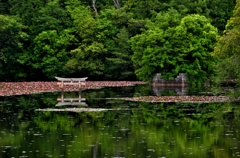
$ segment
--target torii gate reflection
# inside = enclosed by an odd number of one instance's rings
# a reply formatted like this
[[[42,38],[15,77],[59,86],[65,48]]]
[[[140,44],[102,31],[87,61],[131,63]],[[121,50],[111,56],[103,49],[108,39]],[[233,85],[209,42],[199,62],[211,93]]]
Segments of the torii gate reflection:
[[[85,103],[87,102],[81,102],[86,100],[86,99],[81,97],[81,90],[79,89],[78,93],[78,97],[76,98],[65,98],[64,93],[64,91],[61,91],[61,98],[57,98],[58,102],[59,101],[55,106],[63,106],[67,105],[80,106],[89,106]]]

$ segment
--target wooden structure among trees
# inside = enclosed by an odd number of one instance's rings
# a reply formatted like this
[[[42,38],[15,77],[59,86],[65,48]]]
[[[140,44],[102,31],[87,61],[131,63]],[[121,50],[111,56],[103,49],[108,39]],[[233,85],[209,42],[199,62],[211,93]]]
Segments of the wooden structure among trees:
[[[166,80],[161,77],[161,73],[156,73],[153,78],[151,86],[155,95],[160,96],[163,91],[168,90],[174,90],[179,96],[183,96],[187,94],[187,88],[186,90],[187,82],[187,75],[184,73],[179,73],[179,74],[175,79],[171,80]]]
[[[81,78],[67,78],[55,77],[58,81],[62,81],[57,83],[62,86],[61,87],[65,86],[63,85],[78,85],[80,89],[81,85],[85,85],[87,83],[85,83],[87,78],[89,77]]]

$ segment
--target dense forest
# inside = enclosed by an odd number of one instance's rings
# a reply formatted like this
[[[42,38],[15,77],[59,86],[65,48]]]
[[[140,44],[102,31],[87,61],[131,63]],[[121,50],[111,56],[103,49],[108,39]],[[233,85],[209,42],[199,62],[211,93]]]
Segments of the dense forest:
[[[11,81],[52,80],[55,76],[66,77],[89,77],[89,80],[136,80],[151,81],[154,73],[160,73],[168,79],[175,77],[178,73],[183,72],[193,77],[196,83],[200,83],[214,76],[218,76],[218,80],[239,78],[240,57],[239,52],[240,42],[240,0],[150,0],[146,1],[140,0],[62,0],[0,0],[0,81]]]

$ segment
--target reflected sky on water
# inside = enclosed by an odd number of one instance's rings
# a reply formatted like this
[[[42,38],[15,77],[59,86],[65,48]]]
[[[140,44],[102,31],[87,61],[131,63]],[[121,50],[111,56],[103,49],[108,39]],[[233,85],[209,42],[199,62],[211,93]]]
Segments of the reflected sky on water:
[[[240,114],[239,103],[160,103],[134,102],[115,99],[118,98],[155,95],[156,91],[154,91],[147,85],[143,85],[134,87],[108,88],[82,91],[80,97],[78,92],[64,92],[64,99],[61,93],[47,93],[28,95],[5,97],[0,97],[0,157],[6,158],[15,157],[36,157],[45,158],[49,157],[60,158],[81,158],[121,157],[132,158],[130,157],[177,158],[231,158],[240,156],[240,136],[239,132],[240,128],[239,119]],[[64,110],[70,108],[83,108],[80,112]],[[54,111],[41,111],[41,109],[59,109]],[[172,93],[162,93],[161,95]]]

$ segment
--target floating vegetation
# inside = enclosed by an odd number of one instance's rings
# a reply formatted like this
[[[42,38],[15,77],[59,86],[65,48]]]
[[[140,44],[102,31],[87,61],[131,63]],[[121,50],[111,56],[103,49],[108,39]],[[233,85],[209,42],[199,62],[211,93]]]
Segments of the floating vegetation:
[[[47,108],[45,109],[36,109],[36,111],[55,111],[60,112],[58,111],[73,112],[98,112],[112,110],[130,110],[128,109],[116,108],[112,109],[100,108],[66,108],[62,109],[52,108]]]
[[[136,97],[116,98],[114,99],[118,99],[132,101],[136,101],[153,102],[151,103],[160,102],[178,102],[195,103],[202,103],[219,102],[227,102],[238,101],[238,99],[232,98],[225,96],[143,96],[141,97]]]
[[[58,82],[0,82],[0,96],[10,96],[15,95],[32,94],[46,92],[58,92],[63,90],[66,91],[79,91],[79,89],[78,85],[68,85],[63,87],[63,88],[56,83]],[[118,87],[129,86],[133,86],[137,84],[146,84],[146,82],[134,81],[87,81],[85,85],[82,85],[81,89],[96,89],[104,87]]]
[[[98,112],[102,111],[111,110],[109,109],[94,108],[68,108],[60,109],[52,108],[48,108],[46,109],[38,109],[35,111],[59,111],[74,112]]]

